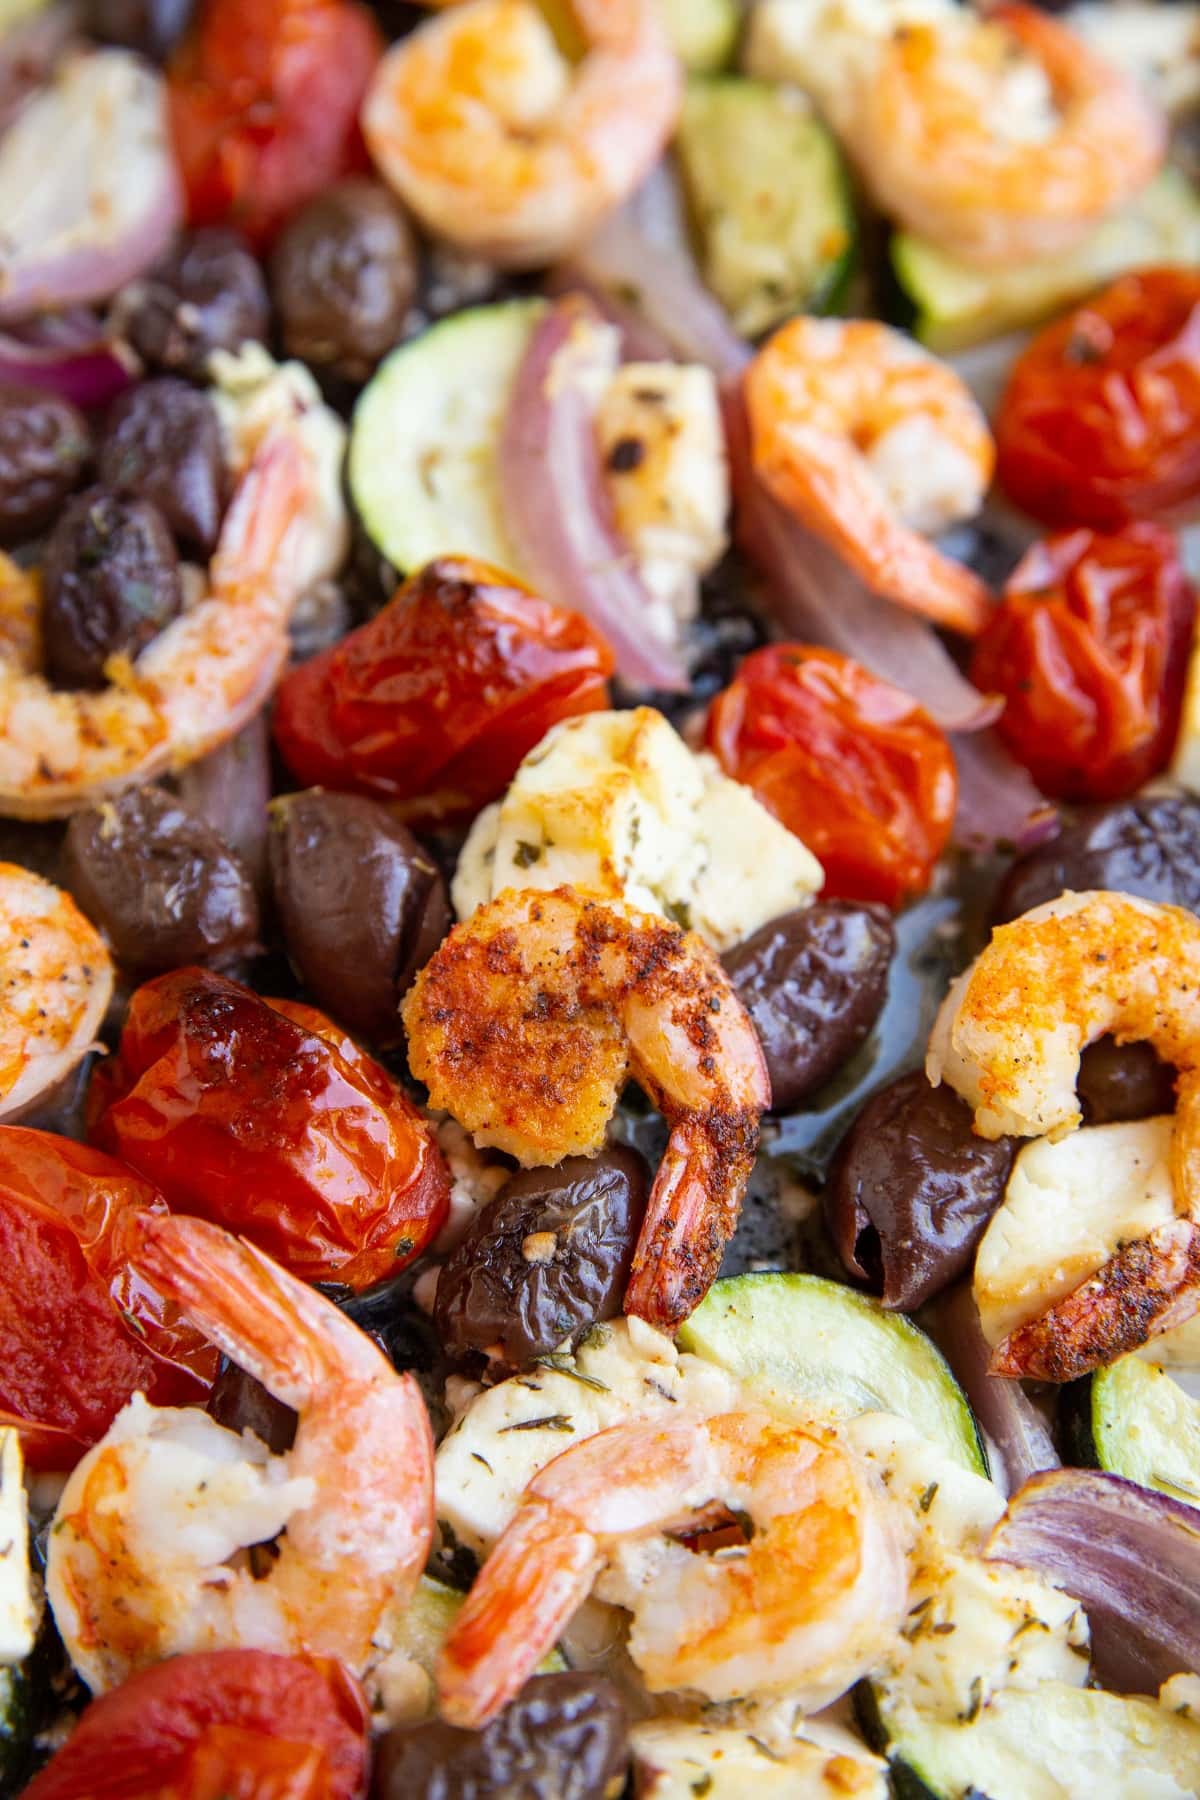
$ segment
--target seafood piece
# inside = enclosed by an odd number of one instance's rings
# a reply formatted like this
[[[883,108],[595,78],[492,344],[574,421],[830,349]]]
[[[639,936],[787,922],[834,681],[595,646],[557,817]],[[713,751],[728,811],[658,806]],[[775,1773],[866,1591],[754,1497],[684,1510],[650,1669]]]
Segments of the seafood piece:
[[[427,1559],[433,1531],[432,1440],[426,1408],[413,1377],[397,1374],[372,1341],[327,1300],[248,1244],[204,1221],[157,1216],[145,1221],[138,1265],[221,1350],[300,1415],[294,1447],[276,1458],[252,1434],[236,1435],[197,1409],[154,1408],[137,1395],[77,1467],[62,1494],[50,1539],[46,1585],[57,1624],[77,1669],[94,1692],[106,1691],[135,1670],[174,1654],[236,1646],[335,1657],[360,1674],[371,1658],[385,1615],[408,1602]],[[282,1533],[274,1549],[242,1554]]]
[[[537,267],[555,260],[584,238],[637,187],[662,153],[676,122],[683,94],[679,66],[652,0],[572,0],[571,10],[588,49],[573,70],[533,0],[470,0],[417,29],[393,48],[380,64],[362,110],[363,132],[380,172],[432,232],[502,267]]]
[[[11,1122],[59,1083],[93,1046],[113,991],[113,963],[103,940],[65,892],[19,865],[0,863],[0,968],[4,969],[0,994],[0,1119]]]
[[[890,1648],[906,1597],[905,1561],[883,1502],[852,1455],[821,1427],[783,1423],[760,1411],[630,1422],[600,1433],[556,1457],[530,1481],[520,1508],[483,1568],[444,1646],[437,1672],[441,1713],[459,1726],[482,1727],[516,1693],[586,1598],[607,1564],[615,1565],[621,1602],[633,1610],[628,1649],[650,1691],[693,1690],[712,1700],[784,1693],[815,1709],[836,1697]],[[715,1500],[751,1520],[750,1541],[710,1555],[698,1554],[666,1535],[704,1516]]]
[[[985,418],[959,376],[899,332],[874,321],[845,321],[799,317],[778,331],[752,361],[745,378],[754,467],[775,498],[835,551],[874,591],[945,626],[976,636],[992,613],[989,590],[971,571],[942,554],[920,534],[939,532],[978,510],[994,468],[994,448]]]
[[[507,890],[456,927],[418,977],[402,1006],[412,1072],[429,1087],[431,1106],[449,1111],[482,1145],[494,1145],[531,1167],[598,1151],[626,1077],[633,1074],[672,1124],[670,1137],[649,1198],[624,1307],[661,1329],[671,1330],[695,1308],[717,1274],[725,1242],[732,1233],[757,1147],[760,1116],[770,1103],[769,1081],[755,1031],[715,955],[700,939],[654,916],[559,888],[549,892]]]
[[[1164,160],[1166,121],[1131,77],[1099,55],[1071,30],[1036,7],[1000,0],[982,21],[967,10],[952,9],[946,20],[910,24],[890,35],[873,71],[858,90],[845,135],[881,210],[955,254],[984,266],[1006,266],[1025,257],[1053,255],[1070,247],[1144,187]]]

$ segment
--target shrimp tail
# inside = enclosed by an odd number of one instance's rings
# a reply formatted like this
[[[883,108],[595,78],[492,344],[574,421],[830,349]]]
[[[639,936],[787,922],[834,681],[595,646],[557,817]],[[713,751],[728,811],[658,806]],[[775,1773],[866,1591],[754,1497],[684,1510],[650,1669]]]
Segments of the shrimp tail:
[[[754,1161],[759,1135],[757,1114],[718,1121],[685,1119],[675,1123],[650,1195],[626,1291],[624,1311],[671,1335],[705,1296],[717,1276],[725,1247],[736,1228],[747,1179]]]

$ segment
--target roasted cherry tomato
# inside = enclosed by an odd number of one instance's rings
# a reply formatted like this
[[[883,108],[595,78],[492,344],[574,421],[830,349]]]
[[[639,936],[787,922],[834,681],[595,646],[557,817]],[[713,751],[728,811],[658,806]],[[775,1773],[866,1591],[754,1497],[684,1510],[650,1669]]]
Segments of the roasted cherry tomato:
[[[168,89],[172,134],[187,193],[189,221],[194,225],[226,223],[239,227],[256,246],[263,246],[298,207],[343,175],[368,165],[357,121],[360,104],[384,44],[368,8],[351,0],[208,0],[170,67]]]
[[[353,1800],[364,1791],[367,1771],[367,1710],[358,1686],[340,1664],[323,1660],[308,1661],[254,1649],[229,1649],[174,1657],[140,1672],[90,1704],[64,1746],[25,1790],[25,1800],[180,1800]]]
[[[727,773],[749,785],[768,809],[807,844],[825,867],[824,896],[895,904],[924,890],[951,830],[958,794],[953,756],[945,736],[911,697],[838,653],[795,643],[760,648],[744,660],[733,683],[712,703],[706,737]]]
[[[1128,275],[1041,332],[1015,364],[996,422],[999,482],[1011,497],[1037,519],[1057,528],[1084,525],[1111,531],[1132,520],[1166,520],[1189,515],[1200,501],[1200,273],[1183,269],[1159,269]]]
[[[29,1461],[40,1467],[68,1467],[105,1432],[115,1414],[139,1388],[158,1404],[184,1404],[201,1399],[218,1371],[216,1352],[129,1263],[136,1245],[131,1226],[144,1211],[166,1212],[166,1201],[147,1181],[102,1153],[48,1133],[19,1127],[0,1127],[0,1423],[18,1425]]]
[[[1172,535],[1157,526],[1142,523],[1106,537],[1083,529],[1034,545],[1010,577],[1002,603],[976,647],[970,675],[982,690],[1003,694],[1007,705],[997,728],[1015,757],[1028,769],[1044,794],[1068,800],[1110,800],[1128,795],[1167,764],[1178,732],[1196,599],[1183,571]]]
[[[392,802],[404,820],[425,824],[469,816],[503,791],[524,756],[558,720],[608,706],[606,679],[614,667],[610,648],[583,617],[544,601],[485,564],[459,558],[435,560],[409,579],[377,617],[285,677],[275,713],[275,735],[286,763],[303,783],[369,794]]]
[[[208,1218],[244,1235],[301,1277],[365,1288],[402,1267],[438,1232],[447,1208],[450,1182],[430,1126],[387,1073],[324,1015],[305,1005],[265,999],[209,971],[190,967],[143,984],[132,998],[118,1056],[92,1079],[92,1136],[158,1185],[174,1209]]]

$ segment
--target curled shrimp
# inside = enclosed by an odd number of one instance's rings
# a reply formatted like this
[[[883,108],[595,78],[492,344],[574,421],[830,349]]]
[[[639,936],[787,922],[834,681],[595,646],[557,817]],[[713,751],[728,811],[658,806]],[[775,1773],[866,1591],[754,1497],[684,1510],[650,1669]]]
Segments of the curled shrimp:
[[[945,21],[905,25],[893,33],[872,76],[859,91],[848,133],[857,161],[882,210],[954,254],[984,266],[1003,266],[1026,256],[1055,254],[1068,248],[1145,186],[1162,162],[1166,146],[1166,122],[1135,81],[1090,48],[1066,26],[1032,6],[1001,0],[983,21],[952,7]],[[1038,73],[1033,108],[1013,84]]]
[[[0,1119],[12,1122],[59,1084],[92,1048],[111,997],[114,979],[112,959],[102,939],[66,893],[21,866],[0,862]]]
[[[509,267],[535,267],[553,261],[591,233],[603,216],[629,197],[658,159],[673,132],[682,96],[680,71],[653,0],[572,0],[572,13],[588,48],[575,70],[561,54],[534,0],[469,0],[402,39],[381,62],[362,108],[363,135],[381,173],[431,231],[494,263]]]
[[[309,488],[303,452],[282,433],[265,439],[244,475],[224,521],[204,597],[164,629],[133,662],[115,656],[109,663],[110,685],[96,692],[55,689],[39,671],[33,655],[37,635],[28,627],[18,633],[10,612],[0,637],[0,813],[30,819],[58,817],[200,757],[236,733],[267,699],[288,657],[287,623],[299,592],[293,576],[293,526],[303,515]]]
[[[988,589],[971,571],[939,552],[921,533],[935,533],[978,510],[994,469],[994,447],[985,419],[959,376],[900,333],[873,321],[840,321],[798,317],[776,332],[747,369],[745,387],[755,469],[777,500],[842,557],[874,591],[953,629],[975,636],[991,614]]]
[[[483,1567],[443,1647],[436,1675],[441,1711],[453,1724],[482,1727],[515,1695],[588,1595],[606,1565],[615,1565],[621,1602],[633,1610],[628,1649],[650,1691],[690,1690],[715,1700],[786,1693],[813,1708],[825,1705],[880,1659],[892,1641],[907,1596],[904,1557],[882,1502],[855,1461],[830,1432],[750,1411],[626,1422],[587,1439],[551,1461],[530,1481],[517,1512]],[[696,1554],[666,1535],[703,1516],[714,1501],[750,1518],[749,1542],[709,1555]]]
[[[428,1556],[433,1530],[432,1438],[421,1393],[411,1375],[399,1376],[370,1339],[321,1296],[248,1244],[203,1221],[179,1216],[146,1218],[137,1266],[223,1351],[299,1414],[294,1446],[276,1458],[251,1434],[234,1434],[197,1409],[153,1408],[139,1394],[74,1470],[59,1502],[50,1542],[46,1583],[57,1625],[76,1667],[94,1692],[106,1691],[137,1669],[177,1653],[238,1646],[336,1657],[360,1674],[369,1662],[386,1614],[410,1598]],[[273,1551],[259,1549],[269,1571],[256,1580],[244,1552],[284,1531]]]
[[[495,1145],[529,1167],[599,1150],[626,1076],[634,1075],[672,1124],[670,1139],[652,1189],[635,1256],[624,1307],[661,1329],[673,1329],[694,1309],[710,1286],[736,1219],[757,1147],[760,1116],[770,1103],[770,1086],[757,1036],[716,956],[699,938],[651,915],[585,897],[564,886],[549,892],[507,889],[454,929],[418,977],[402,1008],[412,1072],[429,1087],[431,1104],[452,1114],[483,1145]]]

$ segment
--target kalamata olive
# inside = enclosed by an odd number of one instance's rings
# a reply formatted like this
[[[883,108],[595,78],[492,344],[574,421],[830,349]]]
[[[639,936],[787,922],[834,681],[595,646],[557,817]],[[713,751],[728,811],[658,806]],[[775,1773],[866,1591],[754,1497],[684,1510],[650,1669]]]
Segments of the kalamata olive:
[[[577,1337],[595,1322],[618,1316],[649,1188],[649,1172],[643,1159],[630,1149],[613,1145],[594,1158],[571,1157],[553,1168],[519,1172],[478,1215],[439,1273],[434,1319],[449,1354],[456,1357],[480,1351],[517,1368]]]
[[[44,393],[5,385],[0,387],[0,543],[11,545],[29,539],[49,524],[78,480],[90,453],[88,428],[82,414],[66,400]]]
[[[63,850],[62,879],[88,917],[104,932],[124,970],[141,978],[190,963],[223,964],[254,946],[259,934],[259,913],[252,882],[244,865],[205,822],[176,799],[154,786],[129,791],[114,801],[75,813],[68,827]]]
[[[350,382],[364,382],[384,354],[398,342],[418,284],[418,254],[412,230],[397,201],[379,184],[362,177],[341,181],[308,203],[287,225],[274,250],[270,264],[271,290],[288,354]]]
[[[156,62],[164,62],[186,30],[194,9],[194,0],[87,0],[84,12],[85,27],[90,37],[136,51]]]
[[[1163,1062],[1149,1043],[1139,1042],[1119,1045],[1110,1037],[1104,1037],[1083,1050],[1076,1088],[1086,1123],[1095,1125],[1142,1119],[1175,1111],[1175,1070]]]
[[[274,1397],[256,1378],[222,1357],[219,1373],[207,1400],[207,1411],[218,1423],[235,1432],[250,1430],[275,1454],[284,1454],[292,1447],[298,1426],[298,1417],[295,1411]]]
[[[273,805],[269,855],[273,889],[289,956],[319,1005],[339,1021],[378,1045],[388,1046],[403,1039],[397,1006],[416,972],[428,960],[451,926],[445,885],[435,865],[412,834],[379,804],[365,798],[315,790],[283,797]]]
[[[106,659],[117,653],[133,658],[180,612],[182,600],[178,559],[168,526],[156,507],[145,501],[129,500],[96,486],[69,502],[47,540],[43,565],[44,594],[43,625],[46,670],[52,680],[65,687],[84,688],[104,686]]]
[[[1017,1147],[1012,1139],[989,1141],[974,1134],[971,1110],[946,1084],[933,1089],[920,1069],[885,1086],[868,1101],[839,1146],[826,1185],[826,1215],[835,1245],[848,1273],[881,1291],[884,1306],[910,1311],[949,1284],[965,1269],[991,1216],[1002,1199]]]
[[[224,228],[205,228],[190,234],[160,260],[148,274],[121,294],[116,305],[115,323],[150,367],[203,380],[212,350],[235,350],[248,341],[264,341],[269,328],[269,303],[265,281],[255,257],[238,234]]]
[[[97,457],[101,480],[115,491],[147,500],[156,505],[179,540],[207,556],[215,545],[221,519],[224,471],[220,428],[215,409],[207,396],[181,379],[166,377],[142,383],[117,400],[110,411]]]
[[[1167,793],[1084,807],[1054,840],[1016,861],[998,890],[994,910],[997,921],[1009,921],[1068,890],[1111,889],[1200,912],[1200,800],[1188,795]]]
[[[422,1391],[437,1436],[451,1423],[445,1400],[445,1381],[452,1370],[441,1340],[429,1316],[414,1301],[412,1271],[405,1271],[401,1276],[357,1295],[344,1288],[334,1296],[340,1309],[377,1342],[397,1370],[412,1374]]]
[[[628,1716],[617,1687],[601,1676],[579,1672],[535,1676],[483,1732],[474,1732],[435,1722],[388,1732],[378,1743],[371,1800],[601,1800],[619,1788],[628,1763]]]
[[[724,957],[725,967],[759,1034],[771,1079],[773,1111],[788,1112],[829,1079],[868,1036],[884,1004],[895,936],[889,912],[882,907],[832,900],[772,920]]]

